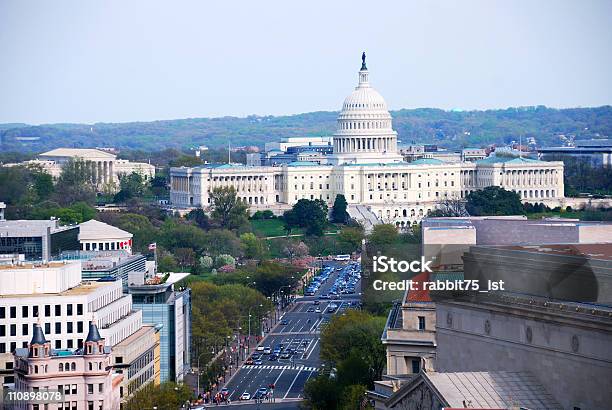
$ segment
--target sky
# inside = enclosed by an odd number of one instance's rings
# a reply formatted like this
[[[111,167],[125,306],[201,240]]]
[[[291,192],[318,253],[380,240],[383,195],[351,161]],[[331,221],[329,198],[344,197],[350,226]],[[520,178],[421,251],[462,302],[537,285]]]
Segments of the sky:
[[[598,106],[612,104],[612,0],[418,1],[343,1],[321,0],[293,1],[151,1],[55,1],[0,0],[0,123],[23,122],[31,124],[77,122],[81,123],[145,121],[197,117],[275,115],[340,109],[343,100],[356,85],[362,50],[366,52],[371,84],[384,96],[391,109],[428,107],[470,110],[536,105],[555,107]]]

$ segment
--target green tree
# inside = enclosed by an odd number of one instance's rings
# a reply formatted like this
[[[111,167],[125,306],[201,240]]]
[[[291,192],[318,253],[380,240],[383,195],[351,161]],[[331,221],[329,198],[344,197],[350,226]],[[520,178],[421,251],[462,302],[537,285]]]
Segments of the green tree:
[[[248,205],[239,199],[234,188],[232,187],[220,187],[213,189],[211,194],[212,206],[211,217],[223,228],[233,230],[240,228],[248,224]]]
[[[226,254],[220,254],[222,255],[218,255],[215,259],[215,267],[219,268],[223,266],[229,265],[230,266],[235,266],[236,263],[235,258],[230,255]]]
[[[466,209],[469,214],[474,216],[493,215],[522,215],[524,212],[520,197],[516,192],[506,190],[503,188],[495,186],[491,186],[483,189],[471,192],[467,197]]]
[[[120,176],[119,183],[120,190],[115,196],[115,202],[123,202],[129,199],[134,198],[142,198],[145,194],[147,190],[147,185],[141,174],[136,172],[133,172],[130,174]]]
[[[293,207],[291,210],[285,212],[283,217],[286,228],[288,232],[295,228],[304,228],[307,235],[322,236],[327,222],[327,214],[328,208],[324,201],[318,199],[314,200],[300,199]]]
[[[203,271],[208,272],[212,269],[213,265],[213,260],[210,256],[204,255],[205,256],[201,256],[199,260],[200,266]]]
[[[36,192],[37,196],[39,200],[45,200],[51,197],[55,189],[52,176],[47,173],[42,171],[38,171],[33,173],[34,184],[34,188]]]
[[[371,244],[380,246],[389,245],[394,243],[398,241],[399,235],[397,229],[394,225],[390,224],[378,224],[373,227],[372,231],[369,236],[368,240]]]
[[[256,237],[253,233],[248,232],[241,235],[240,240],[244,248],[244,256],[249,259],[262,259],[265,253],[265,249],[262,241]]]
[[[310,379],[306,384],[304,388],[304,397],[306,407],[315,410],[334,410],[338,408],[338,401],[341,391],[340,386],[326,375],[320,375],[320,376]]]
[[[90,204],[94,204],[96,199],[96,191],[93,182],[93,171],[90,163],[80,159],[71,159],[62,166],[62,170],[56,185],[54,199],[61,205],[69,205],[75,202],[81,201]]]
[[[124,408],[127,410],[134,410],[151,409],[156,408],[160,410],[174,410],[182,407],[189,401],[195,398],[191,388],[186,384],[177,384],[170,382],[165,382],[159,385],[149,384],[137,392],[125,403]]]
[[[324,330],[321,335],[321,359],[337,366],[344,362],[347,369],[353,369],[359,366],[353,362],[359,358],[363,361],[363,365],[367,372],[364,379],[359,376],[352,375],[360,380],[349,380],[348,384],[358,381],[362,381],[372,388],[374,380],[379,380],[386,362],[385,346],[380,343],[380,337],[385,325],[385,318],[374,316],[362,311],[348,311],[346,315],[335,317]],[[353,363],[345,362],[350,359]]]
[[[197,208],[192,210],[187,214],[186,218],[196,223],[196,225],[202,229],[206,230],[210,228],[210,221],[208,216],[202,208]]]
[[[361,248],[362,241],[364,238],[364,232],[362,227],[347,227],[342,228],[339,233],[337,238],[338,244],[342,253],[351,253],[357,251]]]
[[[178,263],[176,259],[172,254],[168,253],[164,253],[162,256],[158,257],[158,272],[175,272],[179,270]]]
[[[333,222],[345,224],[349,220],[349,216],[347,212],[347,207],[348,205],[345,196],[341,194],[338,194],[335,199],[332,209],[331,214],[331,219]]]
[[[211,255],[228,254],[238,258],[243,254],[242,245],[238,237],[231,231],[224,229],[214,229],[204,233],[203,251],[207,254]]]

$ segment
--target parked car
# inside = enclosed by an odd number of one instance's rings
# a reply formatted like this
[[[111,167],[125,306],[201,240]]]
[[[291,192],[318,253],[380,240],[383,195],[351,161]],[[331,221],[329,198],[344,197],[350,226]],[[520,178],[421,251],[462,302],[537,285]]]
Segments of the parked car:
[[[271,347],[269,346],[265,346],[263,349],[263,354],[267,355],[270,354],[271,354]]]
[[[245,400],[250,400],[251,398],[251,394],[245,391],[240,397],[240,400],[244,401]]]
[[[261,352],[264,351],[264,346],[260,345],[261,346],[257,346],[256,350]]]

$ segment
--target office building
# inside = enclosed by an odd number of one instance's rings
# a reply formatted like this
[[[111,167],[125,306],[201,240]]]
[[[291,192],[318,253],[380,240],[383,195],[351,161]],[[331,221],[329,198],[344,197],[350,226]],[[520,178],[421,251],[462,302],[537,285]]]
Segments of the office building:
[[[128,288],[134,302],[134,307],[142,312],[144,322],[155,325],[160,327],[160,359],[161,371],[160,378],[162,382],[169,381],[181,382],[184,376],[190,368],[191,312],[191,290],[187,288],[175,288],[176,283],[188,276],[188,274],[171,273],[164,283],[155,283],[159,281],[150,281],[142,285],[132,285]]]

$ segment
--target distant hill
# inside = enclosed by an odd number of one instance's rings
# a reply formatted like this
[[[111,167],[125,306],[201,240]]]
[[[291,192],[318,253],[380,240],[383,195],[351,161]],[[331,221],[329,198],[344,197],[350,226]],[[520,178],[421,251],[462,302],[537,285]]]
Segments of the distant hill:
[[[283,137],[331,135],[335,129],[337,112],[313,112],[288,116],[251,116],[243,118],[231,117],[183,119],[147,122],[79,124],[53,124],[34,126],[23,124],[0,124],[0,147],[2,151],[39,152],[59,147],[115,147],[121,149],[160,150],[166,148],[181,149],[201,145],[213,147],[226,146],[229,139],[233,146],[252,145],[262,146],[266,142],[278,140]],[[457,148],[490,144],[504,144],[522,138],[534,137],[538,145],[562,144],[562,135],[583,139],[612,136],[612,107],[557,109],[538,106],[481,111],[446,111],[438,109],[404,109],[392,112],[394,129],[398,132],[400,140],[405,144],[412,142],[431,143],[450,148]]]

